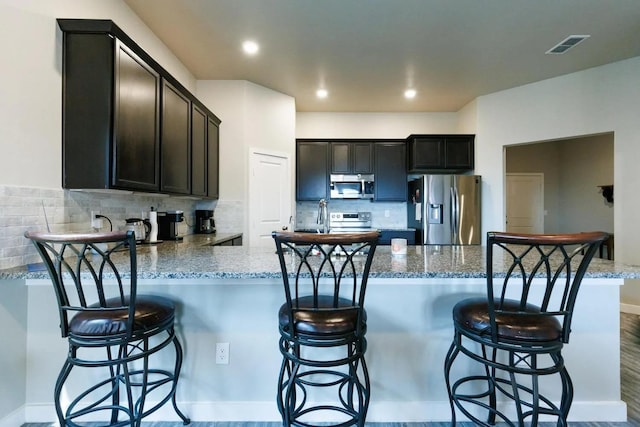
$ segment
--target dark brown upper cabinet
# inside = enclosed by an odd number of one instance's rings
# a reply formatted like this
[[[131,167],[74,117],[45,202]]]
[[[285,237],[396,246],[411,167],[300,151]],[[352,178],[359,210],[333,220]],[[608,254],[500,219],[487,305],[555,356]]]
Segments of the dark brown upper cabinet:
[[[373,144],[374,148],[374,152],[375,166],[374,170],[375,176],[375,188],[374,201],[384,202],[397,201],[406,201],[408,192],[407,187],[406,158],[406,143],[403,139],[398,141],[393,141],[377,142]]]
[[[328,199],[329,179],[329,143],[321,141],[311,141],[297,140],[296,147],[296,201],[309,200],[318,201],[321,199]]]
[[[373,173],[373,145],[369,142],[330,142],[331,158],[331,174],[369,174]]]
[[[208,116],[207,119],[207,196],[211,199],[219,199],[219,127],[220,121],[214,116]]]
[[[160,75],[133,52],[116,40],[115,76],[114,141],[115,158],[112,185],[119,188],[146,190],[158,190],[159,156],[159,121]],[[88,145],[86,140],[83,144]]]
[[[192,146],[191,169],[192,175],[191,190],[192,194],[198,196],[207,196],[207,171],[208,151],[207,130],[208,123],[206,113],[200,108],[196,104],[192,104],[191,117],[191,134]]]
[[[411,173],[467,171],[474,169],[474,135],[410,135],[407,139],[408,154],[407,159],[407,172]]]
[[[187,96],[169,83],[163,80],[162,92],[161,159],[161,191],[166,193],[191,194],[191,102]]]
[[[217,183],[218,166],[210,168],[209,122],[215,124],[215,151],[217,156],[217,130],[220,120],[207,109],[174,78],[110,20],[58,19],[58,24],[63,33],[62,64],[63,114],[63,187],[69,189],[115,189],[212,197],[208,189],[202,190],[202,181]],[[206,127],[205,137],[195,131],[198,141],[192,141],[193,124],[191,118],[193,103],[207,116],[205,124],[200,123],[200,132]],[[194,165],[192,159],[193,143],[205,165]],[[194,180],[197,190],[191,191]],[[208,147],[202,147],[203,140]]]
[[[217,199],[219,196],[219,181],[218,177],[219,165],[219,121],[214,117],[208,116],[204,108],[193,102],[191,113],[191,139],[192,143],[191,168],[191,194],[197,196],[205,196],[212,199]]]
[[[122,43],[106,34],[85,34],[65,33],[63,44],[63,188],[122,189],[148,191],[159,191],[159,162],[160,76],[151,66]]]

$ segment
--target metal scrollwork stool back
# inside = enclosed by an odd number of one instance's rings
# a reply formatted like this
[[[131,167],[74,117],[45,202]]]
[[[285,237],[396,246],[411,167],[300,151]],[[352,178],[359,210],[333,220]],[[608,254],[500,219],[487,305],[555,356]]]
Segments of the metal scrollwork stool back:
[[[364,357],[367,343],[365,338],[367,319],[364,303],[367,281],[379,234],[375,231],[359,233],[325,234],[282,232],[273,233],[282,272],[286,300],[279,310],[280,351],[283,357],[279,378],[277,404],[285,426],[309,426],[321,416],[335,418],[338,426],[364,425],[370,397],[370,381]]]
[[[74,234],[59,234],[28,232],[24,236],[33,242],[47,269],[54,287],[59,310],[61,335],[68,340],[68,354],[55,385],[54,402],[60,426],[81,426],[88,420],[99,420],[109,426],[140,426],[142,419],[171,400],[175,410],[185,425],[191,422],[177,407],[175,394],[182,362],[182,349],[174,330],[175,306],[173,301],[165,297],[137,294],[137,270],[135,236],[133,232],[121,232]],[[91,367],[91,371],[82,371],[84,379],[90,378],[92,382],[75,396],[68,396],[69,391],[77,386],[68,387],[66,383],[72,370]],[[153,356],[160,351],[173,346],[175,363],[168,369],[155,368]]]
[[[454,338],[446,357],[444,371],[452,412],[452,425],[456,424],[456,407],[477,425],[494,425],[497,420],[511,426],[524,426],[525,419],[533,426],[538,424],[540,415],[556,416],[558,426],[567,426],[567,418],[573,397],[573,385],[561,353],[564,344],[568,343],[574,307],[581,281],[595,253],[609,234],[601,232],[590,232],[570,234],[538,235],[490,232],[487,236],[487,297],[460,300],[453,308]],[[482,368],[483,374],[465,376],[456,380],[451,379],[452,366],[459,354],[478,362]],[[559,405],[540,392],[540,378],[559,378],[561,394]]]

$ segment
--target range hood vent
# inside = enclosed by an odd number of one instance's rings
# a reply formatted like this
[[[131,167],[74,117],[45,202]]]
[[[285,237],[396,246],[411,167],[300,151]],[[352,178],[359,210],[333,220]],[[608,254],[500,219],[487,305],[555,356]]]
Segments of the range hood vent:
[[[549,54],[562,54],[566,52],[571,48],[575,46],[584,40],[590,37],[590,35],[571,35],[544,53]]]

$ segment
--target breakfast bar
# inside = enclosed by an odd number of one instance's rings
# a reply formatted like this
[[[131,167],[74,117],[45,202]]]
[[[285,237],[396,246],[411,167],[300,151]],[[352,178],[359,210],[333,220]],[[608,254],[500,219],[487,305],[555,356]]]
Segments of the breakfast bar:
[[[282,281],[275,247],[213,246],[213,239],[222,239],[226,236],[188,235],[183,241],[138,246],[138,292],[170,296],[179,303],[177,310],[177,331],[184,345],[184,361],[178,392],[180,405],[193,421],[280,421],[275,401],[279,363],[277,311],[283,301]],[[409,246],[406,256],[392,256],[390,246],[378,246],[372,265],[365,307],[368,314],[367,355],[372,387],[368,422],[446,421],[451,418],[443,374],[443,362],[453,334],[451,311],[454,304],[464,298],[486,294],[485,246]],[[626,421],[626,406],[620,396],[619,288],[625,279],[640,278],[640,269],[594,258],[583,281],[575,312],[571,340],[563,351],[576,389],[570,419],[576,421]],[[25,304],[26,412],[28,421],[54,421],[52,391],[67,345],[61,340],[54,294],[46,272],[22,267],[0,271],[1,286],[0,316],[16,311],[16,304]],[[216,364],[216,343],[229,343],[229,364]],[[176,415],[168,408],[153,415],[153,420],[176,420]],[[3,341],[21,342],[5,329],[0,334]],[[456,369],[473,370],[476,366],[460,364]],[[553,398],[559,394],[552,389],[546,392]],[[78,383],[90,378],[77,378]]]

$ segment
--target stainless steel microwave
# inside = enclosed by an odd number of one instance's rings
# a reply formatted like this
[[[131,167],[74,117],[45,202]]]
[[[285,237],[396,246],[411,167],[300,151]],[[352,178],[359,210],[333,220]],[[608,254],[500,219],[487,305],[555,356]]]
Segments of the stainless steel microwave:
[[[374,174],[360,174],[348,175],[330,174],[330,199],[370,199],[374,197]]]

